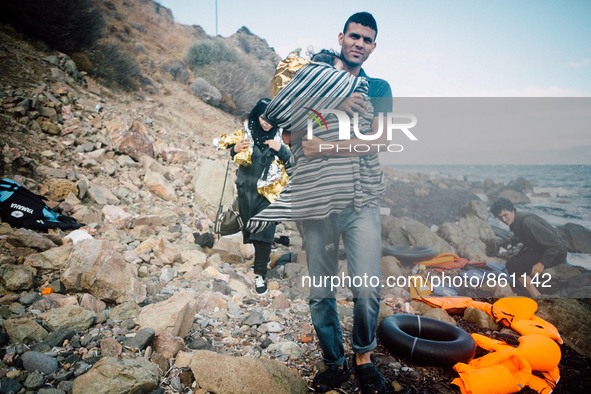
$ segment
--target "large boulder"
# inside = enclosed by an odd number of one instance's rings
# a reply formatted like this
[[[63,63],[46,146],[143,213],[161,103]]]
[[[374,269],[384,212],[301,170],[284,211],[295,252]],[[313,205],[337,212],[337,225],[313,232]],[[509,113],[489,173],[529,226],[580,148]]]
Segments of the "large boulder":
[[[572,253],[591,253],[591,230],[588,229],[581,225],[573,223],[568,223],[563,226],[558,227],[557,230],[566,243],[568,251]]]
[[[468,190],[463,190],[458,186],[446,188],[444,183],[436,186],[427,181],[418,177],[408,182],[395,180],[387,182],[387,191],[384,200],[385,205],[391,209],[391,215],[397,217],[409,217],[422,223],[428,226],[435,225],[439,225],[445,222],[453,222],[459,220],[462,216],[462,208],[472,200],[481,200],[478,196]]]
[[[72,328],[79,331],[83,331],[88,329],[94,323],[95,313],[76,305],[69,305],[59,308],[55,308],[41,314],[40,317],[44,322],[46,326],[52,330],[52,332],[67,328]]]
[[[194,81],[190,84],[189,88],[190,92],[204,102],[213,106],[219,106],[222,96],[219,90],[203,78],[199,77]]]
[[[4,322],[4,328],[12,343],[17,344],[22,343],[26,344],[42,342],[49,334],[49,332],[33,319],[24,317],[8,319]]]
[[[414,246],[429,247],[433,249],[438,253],[454,253],[455,249],[443,239],[433,232],[426,226],[418,221],[407,217],[396,218],[388,232],[387,241],[389,245],[404,246]]]
[[[75,244],[62,272],[60,280],[68,290],[88,292],[102,301],[120,303],[131,300],[140,303],[146,298],[146,287],[139,280],[133,265],[126,263],[122,255],[107,241],[92,239],[85,239]]]
[[[283,363],[269,359],[249,357],[236,357],[224,355],[209,351],[204,350],[195,352],[190,363],[191,370],[200,388],[208,392],[241,394],[262,393],[289,394],[308,393],[308,387],[296,370],[286,367]]]
[[[466,242],[469,240],[478,240],[486,245],[485,254],[492,255],[496,250],[496,236],[490,225],[488,223],[476,216],[469,216],[461,219],[456,223],[445,223],[440,226],[437,232],[438,235],[451,244],[456,246]]]
[[[118,152],[127,155],[138,161],[144,154],[154,158],[155,152],[154,146],[148,135],[147,128],[143,123],[134,120],[130,125],[126,122],[120,119],[114,119],[106,124],[107,134],[113,144],[113,148]]]
[[[121,359],[114,357],[104,357],[99,361],[86,373],[75,379],[73,384],[72,391],[73,394],[98,394],[150,392],[158,388],[159,376],[160,375],[158,367],[147,359],[142,357],[127,359]]]
[[[234,187],[232,177],[229,176],[224,189],[224,181],[226,173],[226,164],[219,161],[204,159],[200,163],[194,184],[195,202],[201,208],[212,217],[214,216],[221,199],[223,189],[223,202],[224,206],[230,206],[234,200]]]
[[[135,322],[142,328],[153,328],[156,334],[167,333],[173,336],[183,337],[187,335],[193,323],[194,317],[197,310],[197,303],[192,292],[188,291],[181,291],[164,301],[157,303],[148,305],[143,308]]]

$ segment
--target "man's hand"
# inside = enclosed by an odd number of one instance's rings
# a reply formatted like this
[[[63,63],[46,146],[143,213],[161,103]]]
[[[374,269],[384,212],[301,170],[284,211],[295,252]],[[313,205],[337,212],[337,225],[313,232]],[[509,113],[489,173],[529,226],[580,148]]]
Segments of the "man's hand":
[[[364,99],[362,94],[355,92],[341,102],[341,104],[336,108],[347,113],[350,117],[354,116],[354,113],[358,113],[363,114],[367,112],[367,104]]]
[[[544,265],[540,262],[533,265],[531,272],[531,276],[534,277],[535,277],[537,273],[539,275],[544,269]]]
[[[327,154],[322,152],[321,151],[321,144],[325,143],[325,141],[316,137],[311,138],[313,139],[302,139],[302,148],[306,157],[311,158],[317,158]]]

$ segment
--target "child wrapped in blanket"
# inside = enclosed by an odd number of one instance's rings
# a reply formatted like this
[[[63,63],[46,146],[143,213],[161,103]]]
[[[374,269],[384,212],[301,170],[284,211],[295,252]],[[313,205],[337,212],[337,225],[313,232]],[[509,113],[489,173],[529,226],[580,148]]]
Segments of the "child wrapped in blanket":
[[[360,94],[366,102],[367,111],[355,118],[360,134],[371,134],[371,121],[373,117],[373,108],[368,97],[368,82],[365,78],[354,76],[342,70],[342,62],[337,53],[329,50],[323,50],[312,56],[312,62],[300,68],[289,82],[284,85],[268,106],[265,117],[269,122],[283,128],[284,141],[290,144],[292,153],[292,171],[290,183],[275,202],[251,219],[246,226],[251,231],[261,231],[269,225],[290,220],[323,219],[332,213],[343,209],[353,201],[355,206],[361,206],[365,197],[358,194],[358,187],[348,190],[330,188],[334,176],[354,179],[357,184],[364,181],[359,169],[361,160],[373,160],[379,165],[377,154],[347,157],[325,157],[318,155],[311,157],[305,156],[302,146],[312,114],[317,114],[320,110],[337,109],[340,103],[354,93]],[[336,116],[329,114],[323,117],[324,123],[313,131],[314,136],[326,142],[339,141],[339,123]],[[329,202],[321,197],[328,195],[332,196]],[[323,200],[319,203],[315,197]]]

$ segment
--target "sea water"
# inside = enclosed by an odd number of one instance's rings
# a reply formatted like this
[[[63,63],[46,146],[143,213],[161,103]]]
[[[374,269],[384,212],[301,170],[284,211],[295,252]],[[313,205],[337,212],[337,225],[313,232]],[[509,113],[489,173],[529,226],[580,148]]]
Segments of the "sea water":
[[[542,217],[555,226],[573,223],[581,225],[591,231],[591,165],[397,165],[393,167],[399,171],[428,174],[434,177],[460,179],[468,181],[483,181],[487,179],[492,179],[498,184],[504,184],[522,177],[533,184],[533,193],[528,194],[530,203],[517,205],[517,208],[534,213]],[[567,260],[570,264],[581,266],[591,270],[591,254],[569,253]],[[500,227],[508,229],[504,224],[494,218],[492,223]]]

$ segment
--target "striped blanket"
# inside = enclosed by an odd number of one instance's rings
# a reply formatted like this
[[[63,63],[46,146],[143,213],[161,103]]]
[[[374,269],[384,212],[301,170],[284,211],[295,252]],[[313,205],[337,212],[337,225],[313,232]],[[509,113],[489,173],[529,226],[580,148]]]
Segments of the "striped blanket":
[[[379,204],[379,200],[385,189],[382,173],[377,154],[373,154],[361,157],[329,157],[309,158],[304,156],[300,141],[295,141],[292,145],[292,163],[289,183],[275,202],[247,222],[246,229],[251,232],[261,231],[270,224],[292,220],[314,220],[327,218],[330,214],[339,212],[352,203],[357,210],[366,205]],[[336,108],[340,102],[355,91],[367,97],[368,83],[365,78],[357,77],[321,63],[313,63],[300,69],[289,83],[271,102],[265,114],[268,119],[285,129],[295,131],[307,130],[311,109],[319,110]],[[314,129],[314,135],[328,142],[338,140],[338,120],[335,115],[330,114],[325,117],[327,124]],[[360,116],[358,124],[360,133],[370,133],[373,110],[365,117]]]

